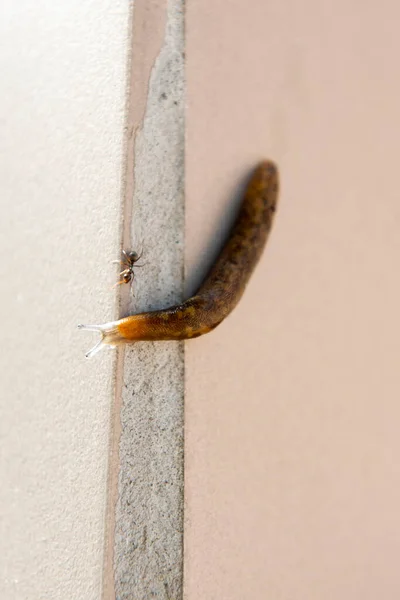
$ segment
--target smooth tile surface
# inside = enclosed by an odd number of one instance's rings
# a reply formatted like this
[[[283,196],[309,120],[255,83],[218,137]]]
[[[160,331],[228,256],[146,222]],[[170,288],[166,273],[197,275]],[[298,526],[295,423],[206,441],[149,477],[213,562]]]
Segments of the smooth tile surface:
[[[219,0],[210,4],[194,0],[187,5],[187,125],[186,190],[188,292],[193,290],[212,259],[231,220],[243,177],[261,157],[273,158],[280,166],[282,185],[280,203],[269,245],[237,310],[211,334],[186,344],[185,453],[186,460],[185,599],[240,600],[247,598],[338,600],[398,598],[400,591],[398,561],[400,542],[399,393],[400,286],[397,274],[400,253],[398,171],[400,79],[398,65],[400,42],[398,31],[399,8],[396,2],[298,2]]]
[[[0,597],[4,600],[91,600],[98,600],[101,596],[110,411],[113,401],[113,353],[105,353],[88,362],[83,354],[94,342],[94,335],[76,330],[78,322],[103,322],[115,317],[114,294],[109,291],[117,276],[110,260],[117,257],[119,246],[119,218],[124,147],[124,129],[129,10],[126,2],[79,1],[65,2],[3,2],[0,38],[1,95],[0,176],[0,218],[2,342],[1,346],[0,485]]]

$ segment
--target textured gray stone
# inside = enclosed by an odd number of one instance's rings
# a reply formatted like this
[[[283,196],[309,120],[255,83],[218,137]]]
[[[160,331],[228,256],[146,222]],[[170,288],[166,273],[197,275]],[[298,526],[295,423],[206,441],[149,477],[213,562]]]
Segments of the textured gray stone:
[[[184,351],[183,344],[174,342],[140,343],[126,347],[122,396],[119,481],[115,531],[114,561],[116,598],[138,600],[153,598],[176,600],[182,597],[183,493],[183,425]],[[183,288],[184,184],[184,27],[183,0],[171,0],[168,5],[165,40],[151,73],[145,117],[135,140],[135,183],[133,203],[133,247],[140,250],[143,245],[143,260],[146,266],[136,277],[132,311],[136,312],[163,307],[181,300]]]

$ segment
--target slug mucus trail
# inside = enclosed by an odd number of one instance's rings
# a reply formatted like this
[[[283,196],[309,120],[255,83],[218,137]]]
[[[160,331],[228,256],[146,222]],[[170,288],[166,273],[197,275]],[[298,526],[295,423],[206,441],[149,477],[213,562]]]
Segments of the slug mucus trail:
[[[113,346],[138,341],[175,340],[191,339],[209,332],[222,322],[238,303],[243,294],[250,277],[262,253],[270,231],[276,207],[279,181],[277,168],[271,161],[264,161],[257,166],[248,184],[235,222],[228,238],[219,256],[195,295],[183,303],[160,310],[136,314],[101,325],[78,325],[82,329],[97,331],[101,334],[101,340],[85,355],[88,359],[106,345]]]

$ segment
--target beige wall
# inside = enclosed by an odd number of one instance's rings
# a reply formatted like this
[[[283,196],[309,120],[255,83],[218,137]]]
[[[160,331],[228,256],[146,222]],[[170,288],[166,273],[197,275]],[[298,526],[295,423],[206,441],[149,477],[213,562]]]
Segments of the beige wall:
[[[119,254],[121,185],[124,160],[125,81],[130,19],[129,5],[121,0],[113,3],[85,0],[62,2],[3,1],[0,22],[0,205],[1,296],[0,439],[0,600],[98,600],[101,594],[110,416],[114,392],[113,369],[115,355],[106,352],[94,362],[83,359],[93,339],[76,330],[77,323],[113,317],[115,294],[109,291],[116,276],[111,260]]]
[[[399,396],[400,283],[398,278],[400,251],[400,214],[398,164],[400,131],[399,10],[397,2],[299,2],[222,0],[210,3],[193,0],[187,4],[187,147],[186,160],[187,270],[190,289],[214,255],[217,235],[225,227],[240,180],[260,157],[274,158],[280,166],[282,185],[280,205],[269,246],[239,307],[214,333],[186,344],[186,470],[185,587],[187,600],[242,600],[246,598],[303,599],[397,599],[400,594],[399,556],[400,542]]]

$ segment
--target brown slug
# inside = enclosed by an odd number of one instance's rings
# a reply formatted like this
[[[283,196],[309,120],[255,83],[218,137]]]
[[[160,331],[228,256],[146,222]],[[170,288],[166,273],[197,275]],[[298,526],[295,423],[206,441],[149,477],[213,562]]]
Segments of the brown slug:
[[[195,295],[181,304],[159,310],[141,313],[100,325],[78,325],[79,328],[101,332],[102,339],[85,356],[90,357],[106,345],[114,346],[136,341],[175,340],[195,338],[212,330],[224,320],[237,304],[242,296],[249,279],[262,253],[270,231],[276,206],[278,193],[278,172],[276,167],[271,161],[264,161],[257,166],[249,182],[237,217],[228,239],[214,265]]]

